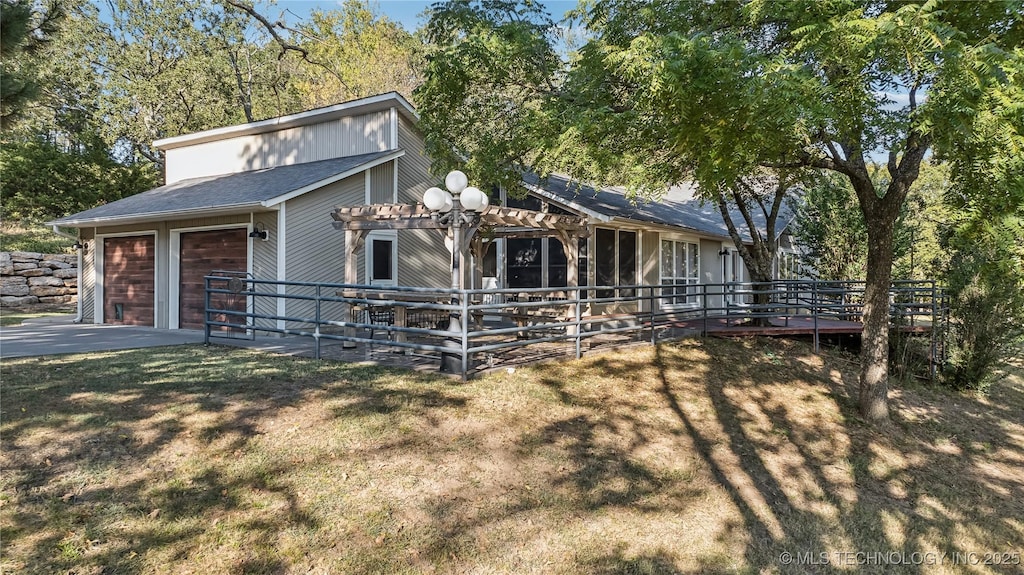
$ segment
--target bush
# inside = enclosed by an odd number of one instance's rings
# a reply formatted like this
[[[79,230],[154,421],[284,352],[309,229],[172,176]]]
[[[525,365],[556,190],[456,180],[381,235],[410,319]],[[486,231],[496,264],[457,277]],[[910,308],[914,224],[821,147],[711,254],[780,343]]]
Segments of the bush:
[[[951,325],[949,335],[950,355],[943,379],[950,385],[959,389],[985,390],[1000,373],[997,367],[1014,353],[1024,332],[1024,282],[1021,261],[1014,252],[1013,244],[997,233],[985,233],[962,245],[954,253],[947,278],[949,283]]]

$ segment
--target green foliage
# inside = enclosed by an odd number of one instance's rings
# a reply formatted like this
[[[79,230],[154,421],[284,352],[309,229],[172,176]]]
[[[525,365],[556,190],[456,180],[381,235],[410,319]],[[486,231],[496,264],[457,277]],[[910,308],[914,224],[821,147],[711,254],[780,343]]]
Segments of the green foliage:
[[[840,280],[863,279],[865,271],[867,232],[862,213],[857,208],[857,200],[855,192],[846,180],[838,175],[826,174],[806,189],[798,201],[797,215],[794,225],[794,233],[798,243],[807,250],[803,255],[805,268],[816,272],[816,277],[825,280]]]
[[[8,220],[42,220],[59,217],[94,207],[156,186],[158,175],[149,165],[127,165],[116,162],[101,151],[66,150],[52,143],[35,141],[7,142],[0,149],[0,170],[3,174],[0,184],[0,194],[3,198],[3,219]]]
[[[553,79],[561,64],[552,46],[555,24],[537,3],[496,0],[486,0],[481,2],[455,1],[436,6],[425,31],[426,37],[434,45],[427,57],[424,83],[415,92],[428,153],[434,162],[434,169],[438,174],[457,166],[482,186],[502,184],[511,190],[518,190],[522,171],[531,167],[543,167],[543,156],[537,155],[551,120],[542,105],[550,95]]]
[[[857,196],[847,178],[834,173],[823,173],[807,186],[803,194],[793,202],[797,213],[794,229],[798,242],[808,250],[804,255],[805,266],[816,271],[818,278],[832,280],[865,279],[868,237],[863,214],[859,209]],[[894,277],[898,279],[943,279],[949,260],[949,251],[940,245],[943,236],[953,223],[951,211],[943,199],[951,187],[947,166],[927,161],[921,163],[921,174],[911,187],[896,224],[894,248]],[[876,187],[886,187],[884,168],[875,165],[871,172],[876,181]]]
[[[298,25],[300,45],[308,51],[310,60],[325,64],[321,68],[292,58],[291,83],[305,108],[321,107],[356,98],[395,91],[411,99],[414,88],[421,82],[424,48],[420,39],[406,31],[398,24],[376,13],[368,2],[361,0],[346,0],[339,9],[328,11],[313,11],[309,21]]]
[[[1019,216],[1007,216],[997,223],[973,227],[954,238],[955,255],[952,259],[948,277],[952,323],[949,336],[951,348],[949,364],[945,372],[945,381],[956,388],[985,390],[999,374],[1000,364],[1018,350],[1024,331],[1024,268],[1019,252],[1024,239],[1024,220]]]
[[[27,222],[12,222],[6,219],[0,227],[0,251],[17,251],[34,252],[46,254],[52,254],[71,253],[73,240],[54,234],[51,228],[40,224]]]
[[[24,113],[26,107],[39,96],[38,68],[41,53],[52,38],[63,16],[61,4],[53,0],[46,2],[32,2],[28,0],[0,0],[0,97],[0,128],[5,130]]]

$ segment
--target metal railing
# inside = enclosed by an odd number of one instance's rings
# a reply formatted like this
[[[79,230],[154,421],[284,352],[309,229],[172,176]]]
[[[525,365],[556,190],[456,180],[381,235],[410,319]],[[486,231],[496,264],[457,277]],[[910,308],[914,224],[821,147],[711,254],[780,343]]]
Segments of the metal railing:
[[[374,346],[421,357],[440,358],[441,354],[458,354],[463,379],[479,371],[537,358],[569,354],[578,358],[590,349],[699,334],[745,324],[763,324],[781,328],[804,325],[817,351],[823,326],[858,321],[863,310],[864,283],[787,280],[764,283],[555,287],[525,290],[513,288],[460,290],[420,287],[388,287],[344,284],[263,280],[223,274],[206,276],[205,342],[223,331],[260,332],[313,338],[313,356],[321,359],[323,342],[340,342],[343,348]],[[933,370],[944,361],[945,292],[932,281],[894,281],[890,291],[890,313],[894,325],[930,334]],[[224,299],[223,293],[247,298],[245,309],[223,309],[215,304]],[[459,330],[448,329],[452,315]]]

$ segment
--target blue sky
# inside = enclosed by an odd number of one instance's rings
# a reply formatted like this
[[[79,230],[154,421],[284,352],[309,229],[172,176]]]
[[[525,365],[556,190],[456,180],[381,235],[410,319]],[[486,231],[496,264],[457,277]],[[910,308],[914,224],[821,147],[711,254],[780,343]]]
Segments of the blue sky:
[[[407,30],[412,31],[424,23],[420,15],[434,2],[421,0],[371,0],[378,11],[389,18],[402,24]],[[287,17],[305,18],[312,11],[317,8],[325,10],[337,8],[341,2],[335,1],[301,0],[278,0],[274,5],[268,5],[263,3],[259,6],[264,14],[276,18],[280,13],[285,12]],[[575,7],[577,3],[573,0],[549,0],[541,3],[547,6],[550,13],[556,20],[561,19],[565,12]]]

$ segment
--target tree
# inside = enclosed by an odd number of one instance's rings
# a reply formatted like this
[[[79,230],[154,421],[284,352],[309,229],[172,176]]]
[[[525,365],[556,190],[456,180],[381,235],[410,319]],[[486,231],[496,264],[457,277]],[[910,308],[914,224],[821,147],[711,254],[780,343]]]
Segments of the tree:
[[[50,42],[63,16],[63,7],[57,2],[38,3],[25,0],[0,0],[0,84],[0,129],[5,130],[24,113],[25,106],[37,98],[39,89],[36,69],[40,61],[39,54]]]
[[[835,281],[863,279],[864,273],[867,236],[863,216],[858,208],[856,196],[848,180],[836,174],[823,174],[813,185],[809,186],[801,197],[793,199],[796,215],[794,226],[794,234],[799,244],[807,249],[803,257],[805,268],[812,271],[817,279]]]
[[[423,47],[419,40],[396,23],[375,13],[367,2],[359,0],[346,0],[339,10],[314,11],[307,22],[299,24],[295,29],[298,45],[306,49],[310,59],[325,63],[321,66],[304,65],[293,71],[293,84],[302,98],[303,105],[310,108],[333,104],[351,99],[395,91],[411,99],[413,90],[421,81]]]
[[[487,140],[472,150],[453,134],[461,131],[475,135],[476,126],[460,120],[475,118],[475,89],[462,99],[453,90],[460,82],[434,76],[447,72],[458,80],[468,66],[445,71],[443,61],[471,62],[474,54],[503,57],[479,70],[512,94],[528,94],[517,100],[500,91],[488,108],[502,111],[510,132],[526,131],[523,156],[544,170],[559,170],[581,180],[624,184],[638,193],[650,193],[692,177],[704,191],[727,189],[759,169],[808,169],[836,173],[848,180],[857,197],[867,231],[866,285],[859,399],[862,415],[874,421],[888,418],[888,295],[893,263],[896,222],[923,160],[936,141],[955,141],[966,120],[985,104],[979,96],[987,87],[1007,81],[1003,70],[1021,55],[1013,51],[1024,39],[1024,22],[1020,2],[961,3],[957,2],[895,3],[842,0],[834,2],[715,2],[598,0],[581,8],[576,15],[592,35],[562,71],[523,58],[532,42],[550,48],[551,30],[541,19],[487,18],[489,6],[502,5],[505,14],[528,9],[497,2],[481,2],[475,13],[491,25],[431,36],[444,47],[432,57],[421,100],[427,129],[438,132],[434,149],[442,149],[441,139],[466,156],[470,168],[496,165]],[[466,1],[447,4],[431,20],[429,29],[444,28],[437,20],[471,10]],[[886,157],[884,186],[871,177],[869,157],[875,153]],[[522,87],[508,78],[539,76]],[[501,36],[500,30],[526,30],[522,36]],[[498,114],[485,127],[502,125]],[[447,126],[436,118],[443,114],[452,118]]]
[[[1017,47],[1016,60],[1004,68],[1008,82],[988,86],[977,96],[981,103],[976,113],[964,119],[963,132],[967,137],[951,138],[941,144],[943,156],[951,165],[951,186],[944,197],[953,217],[946,247],[952,254],[948,270],[951,310],[951,358],[945,381],[958,388],[984,389],[997,373],[999,363],[1019,353],[1021,339],[1024,334],[1024,57],[1024,49]]]
[[[7,142],[0,150],[0,170],[3,174],[0,184],[0,194],[3,198],[3,219],[37,221],[61,217],[152,188],[159,176],[150,166],[139,164],[124,165],[113,160],[104,148],[63,147],[53,142],[30,140]]]

